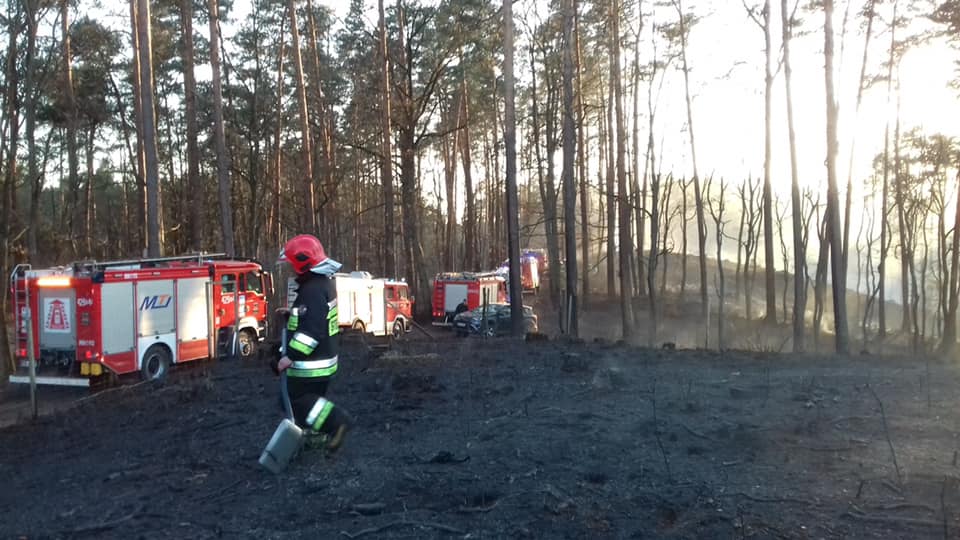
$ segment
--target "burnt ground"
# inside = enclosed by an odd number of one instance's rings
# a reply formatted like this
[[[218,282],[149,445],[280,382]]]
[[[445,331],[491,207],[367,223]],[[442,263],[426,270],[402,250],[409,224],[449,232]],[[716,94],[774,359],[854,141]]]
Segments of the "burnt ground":
[[[278,421],[277,381],[264,365],[221,362],[177,370],[166,383],[114,389],[49,413],[36,422],[20,422],[0,428],[0,537],[5,538],[825,538],[960,538],[960,411],[960,377],[954,365],[881,357],[847,358],[632,348],[610,344],[440,338],[434,341],[410,340],[375,358],[360,343],[346,339],[343,366],[330,395],[356,417],[355,428],[339,455],[306,452],[279,478],[261,469],[256,460]]]

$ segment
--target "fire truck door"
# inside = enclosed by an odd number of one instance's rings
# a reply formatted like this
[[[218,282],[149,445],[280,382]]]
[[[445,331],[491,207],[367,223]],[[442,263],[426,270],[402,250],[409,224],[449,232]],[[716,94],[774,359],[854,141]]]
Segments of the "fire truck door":
[[[447,283],[445,287],[444,304],[444,311],[447,313],[453,313],[461,302],[466,301],[468,297],[468,284]]]
[[[178,362],[178,348],[175,341],[177,301],[174,292],[174,280],[157,280],[155,281],[141,281],[136,284],[138,313],[138,356],[142,357],[146,350],[155,343],[163,343],[169,348],[174,362]]]
[[[205,357],[209,355],[209,330],[207,288],[209,277],[199,278],[181,279],[177,281],[177,326],[178,356],[181,360],[191,360]]]
[[[107,319],[108,323],[101,322],[101,340],[105,361],[113,370],[124,373],[136,370],[137,360],[134,354],[136,342],[135,318],[130,316],[131,310],[136,310],[139,306],[135,304],[134,287],[133,283],[128,281],[102,284],[101,293],[102,319]],[[108,314],[121,314],[112,317]]]
[[[214,296],[215,302],[219,307],[215,314],[215,324],[217,328],[232,327],[235,320],[236,308],[235,303],[238,303],[237,276],[232,274],[223,274],[215,288]]]
[[[39,288],[40,329],[38,342],[40,350],[55,351],[75,351],[76,345],[75,310],[76,301],[74,288]]]
[[[262,319],[262,315],[266,310],[266,300],[264,282],[260,272],[256,271],[251,271],[244,274],[242,282],[243,290],[242,296],[245,298],[244,313],[241,313],[241,317],[251,317],[255,319]]]

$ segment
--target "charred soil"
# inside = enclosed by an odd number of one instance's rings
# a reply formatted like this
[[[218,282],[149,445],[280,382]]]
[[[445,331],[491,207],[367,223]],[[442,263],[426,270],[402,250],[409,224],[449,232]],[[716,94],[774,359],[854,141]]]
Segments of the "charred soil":
[[[384,355],[372,356],[361,343],[345,339],[342,366],[329,395],[356,419],[346,444],[336,456],[305,450],[282,476],[272,476],[256,462],[280,417],[276,379],[262,363],[219,362],[176,371],[166,383],[105,391],[69,408],[58,407],[36,422],[19,422],[0,429],[0,504],[4,509],[0,537],[57,538],[817,538],[960,538],[959,375],[953,364],[883,357],[833,357],[632,348],[605,343],[438,338],[432,341],[402,341]]]

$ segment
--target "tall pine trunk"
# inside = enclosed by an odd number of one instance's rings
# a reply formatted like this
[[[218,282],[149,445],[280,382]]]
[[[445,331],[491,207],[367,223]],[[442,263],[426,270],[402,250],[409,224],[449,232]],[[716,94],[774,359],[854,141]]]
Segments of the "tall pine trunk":
[[[514,53],[514,31],[512,7],[513,0],[503,0],[503,13],[504,61],[503,70],[504,76],[505,100],[504,127],[507,224],[508,247],[510,264],[509,292],[511,299],[519,299],[521,295],[520,273],[519,224],[519,203],[517,190],[516,145],[516,125],[513,57]],[[522,332],[522,302],[512,301],[511,308],[512,334],[518,337]]]
[[[775,268],[773,244],[773,219],[771,176],[771,161],[772,139],[771,133],[773,72],[772,65],[774,53],[771,36],[771,0],[765,0],[763,15],[763,26],[765,46],[765,113],[764,128],[765,133],[764,154],[763,218],[764,238],[765,286],[766,310],[765,321],[770,324],[776,324],[776,297]]]
[[[27,46],[25,56],[23,92],[24,96],[25,136],[27,147],[27,184],[30,190],[30,196],[29,215],[27,233],[27,245],[29,253],[37,253],[38,245],[37,232],[39,220],[39,200],[42,183],[39,171],[36,141],[36,120],[37,114],[36,65],[37,15],[38,5],[36,1],[29,0],[26,5]]]
[[[832,284],[834,309],[835,349],[838,354],[848,354],[849,348],[848,325],[846,307],[846,278],[843,273],[842,252],[842,232],[841,228],[836,168],[837,148],[837,129],[838,113],[834,87],[833,0],[824,0],[824,17],[825,21],[824,34],[825,79],[827,128],[826,127],[828,198],[827,204],[828,220],[828,232],[830,243]]]
[[[564,304],[567,308],[566,319],[563,324],[568,334],[576,338],[579,334],[577,311],[577,284],[576,207],[576,187],[574,181],[574,163],[576,147],[576,136],[575,132],[573,78],[574,21],[576,8],[575,0],[563,0],[563,92],[562,96],[563,108],[562,140],[563,148],[563,162],[562,175],[564,207],[566,260],[566,298]]]
[[[83,214],[80,202],[79,166],[77,132],[78,126],[78,111],[73,84],[73,78],[70,33],[69,4],[68,0],[60,0],[60,15],[62,39],[61,63],[62,73],[62,86],[66,109],[66,141],[68,157],[68,182],[70,198],[70,224],[72,252],[75,256],[79,254],[76,243],[78,239],[83,237]]]
[[[302,224],[310,234],[319,234],[316,210],[316,202],[314,178],[311,132],[306,84],[303,65],[300,35],[295,0],[288,0],[288,9],[291,29],[293,61],[296,75],[302,147],[301,149],[303,168],[301,172],[303,180],[303,190],[300,196],[303,200],[303,213]]]
[[[477,222],[475,196],[473,184],[472,164],[470,131],[469,126],[470,122],[469,93],[466,81],[466,76],[464,73],[461,83],[461,94],[462,122],[459,127],[463,128],[463,133],[460,139],[462,163],[464,174],[465,197],[466,201],[464,230],[465,258],[465,269],[471,271],[478,271],[480,262],[477,235]]]
[[[584,299],[589,295],[590,288],[589,271],[589,253],[591,242],[589,226],[590,222],[590,203],[589,182],[587,167],[588,153],[585,134],[586,124],[586,108],[584,102],[584,97],[582,70],[582,60],[579,13],[577,0],[573,0],[574,33],[576,60],[577,107],[578,169],[580,196],[581,241],[582,277],[582,295]]]
[[[611,60],[612,64],[611,77],[613,83],[615,104],[617,145],[616,156],[616,169],[618,204],[619,275],[622,336],[626,341],[632,333],[634,322],[632,304],[632,275],[630,267],[630,261],[633,248],[631,229],[631,210],[626,178],[626,121],[623,106],[623,93],[621,77],[620,16],[620,0],[612,0],[611,5],[612,38],[611,45]]]
[[[807,289],[805,281],[806,269],[806,245],[803,241],[803,211],[799,184],[798,161],[796,146],[792,92],[792,70],[790,54],[790,46],[792,38],[792,21],[788,15],[787,0],[781,0],[781,13],[783,44],[783,61],[785,82],[788,131],[790,156],[792,225],[794,254],[793,276],[794,284],[793,328],[793,352],[801,352],[805,350],[805,338],[804,334],[807,297]]]
[[[209,0],[210,54],[213,94],[214,137],[215,141],[221,228],[225,253],[230,256],[235,255],[234,236],[232,216],[232,189],[227,151],[223,112],[223,100],[220,58],[220,34],[218,4],[218,0]]]
[[[878,312],[879,337],[882,339],[887,335],[886,315],[886,260],[890,243],[889,223],[887,218],[889,206],[889,162],[890,120],[888,111],[885,124],[882,175],[881,225],[879,273],[878,282],[879,291]],[[886,81],[886,93],[887,107],[889,108],[891,99],[894,61],[896,43],[897,15],[898,2],[894,1],[892,12],[890,44],[888,54]]]
[[[204,234],[204,222],[202,215],[204,200],[202,194],[204,190],[200,179],[198,131],[194,44],[193,39],[193,0],[180,0],[182,29],[181,54],[183,61],[185,118],[187,145],[187,184],[189,194],[189,245],[192,250],[202,250]]]
[[[681,42],[681,56],[687,118],[687,126],[691,151],[691,157],[693,168],[693,176],[696,213],[697,217],[701,304],[701,315],[705,317],[708,309],[708,299],[706,269],[706,227],[700,180],[698,169],[692,109],[692,99],[690,89],[689,74],[690,70],[687,59],[687,29],[682,0],[673,0],[679,16],[679,30]]]
[[[381,136],[380,177],[383,195],[384,211],[384,237],[382,258],[385,276],[396,277],[395,256],[394,207],[393,171],[392,156],[392,131],[391,127],[392,101],[390,73],[390,64],[388,52],[385,22],[384,0],[378,0],[378,58],[381,70],[381,83],[380,90],[381,96],[380,120]]]
[[[159,166],[157,148],[157,135],[153,78],[151,26],[149,4],[149,0],[137,0],[137,28],[139,63],[140,117],[140,128],[144,153],[144,173],[146,199],[147,255],[156,258],[162,254],[162,246],[160,240],[160,201]]]

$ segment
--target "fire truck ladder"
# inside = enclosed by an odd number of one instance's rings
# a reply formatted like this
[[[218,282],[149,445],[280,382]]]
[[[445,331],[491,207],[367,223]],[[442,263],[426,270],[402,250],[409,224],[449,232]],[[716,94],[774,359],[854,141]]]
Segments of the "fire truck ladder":
[[[226,257],[226,253],[210,253],[200,252],[193,254],[167,257],[149,258],[134,259],[104,262],[90,261],[82,261],[73,264],[76,267],[104,269],[112,267],[123,266],[141,265],[141,267],[147,267],[159,264],[173,262],[195,261],[201,264],[204,260],[221,259]]]
[[[26,330],[26,325],[30,323],[24,319],[23,315],[25,308],[29,307],[29,300],[30,296],[29,283],[26,276],[32,268],[30,264],[17,264],[11,272],[10,278],[11,288],[13,292],[14,333],[17,350],[18,349],[27,345],[21,345],[21,330]],[[16,366],[14,361],[13,367],[15,371]],[[22,276],[24,279],[17,279]]]

